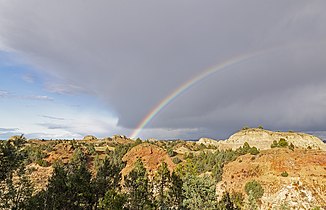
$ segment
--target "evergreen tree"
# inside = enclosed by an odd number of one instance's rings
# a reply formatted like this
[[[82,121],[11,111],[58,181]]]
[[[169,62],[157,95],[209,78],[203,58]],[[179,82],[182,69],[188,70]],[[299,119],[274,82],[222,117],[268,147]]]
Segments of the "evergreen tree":
[[[240,208],[233,202],[232,198],[228,192],[224,193],[226,194],[223,194],[222,198],[219,202],[218,204],[219,208],[217,209],[222,210],[240,210]]]
[[[125,194],[119,193],[114,190],[108,190],[103,198],[100,199],[99,205],[101,209],[117,210],[121,210],[126,202],[126,198]]]
[[[28,205],[29,200],[32,196],[33,191],[34,189],[32,184],[28,177],[26,176],[25,171],[25,167],[23,166],[18,169],[17,173],[14,174],[10,174],[6,179],[3,184],[0,185],[0,208],[3,209],[8,209],[15,210],[26,209]],[[18,179],[14,181],[13,176],[14,175],[18,177]]]
[[[248,199],[248,203],[246,208],[250,210],[258,210],[258,207],[255,196],[254,195],[253,191],[250,191],[249,194]]]
[[[170,187],[170,172],[167,166],[167,163],[163,162],[162,162],[158,169],[154,179],[155,180],[155,184],[158,189],[158,197],[157,195],[158,203],[158,208],[161,209],[167,209],[167,191]]]
[[[120,187],[119,182],[121,181],[121,177],[119,165],[117,165],[113,163],[107,158],[105,158],[101,165],[100,165],[98,169],[95,177],[92,181],[92,186],[94,190],[93,194],[94,196],[94,204],[96,210],[96,208],[99,200],[103,198],[107,191],[119,191]]]
[[[38,195],[39,199],[44,199],[43,208],[46,209],[68,209],[66,208],[69,198],[70,200],[69,187],[67,186],[68,180],[67,172],[64,167],[64,166],[57,164],[54,166],[54,170],[52,175],[48,182],[47,189],[44,193],[43,197]]]
[[[19,167],[22,163],[26,156],[22,150],[22,148],[24,145],[26,141],[25,136],[24,138],[22,134],[21,136],[14,139],[9,140],[5,141],[0,141],[0,182],[5,180],[6,178],[11,176],[11,173]]]
[[[98,171],[102,163],[102,161],[100,159],[98,154],[96,154],[94,158],[94,163],[93,161],[94,168],[97,172]]]
[[[69,192],[72,206],[81,207],[88,209],[92,206],[93,198],[91,182],[91,174],[87,167],[86,163],[80,165],[75,168],[73,166],[72,171],[68,170],[68,182],[67,184],[69,188]]]
[[[26,138],[22,136],[16,136],[6,141],[0,141],[0,208],[3,209],[15,209],[15,210],[27,208],[28,201],[32,195],[33,187],[29,179],[25,173],[25,166],[23,161],[27,158],[23,147],[26,142]]]
[[[148,179],[146,170],[141,160],[139,159],[138,159],[135,164],[134,168],[133,169],[125,178],[125,187],[127,190],[128,194],[128,201],[127,205],[130,209],[134,209],[137,210],[149,208],[151,204],[151,203],[149,199],[150,194],[149,189],[149,181]]]
[[[91,174],[87,168],[87,159],[84,153],[77,149],[73,155],[71,162],[65,166],[57,164],[54,168],[53,176],[50,178],[44,198],[45,199],[44,206],[45,209],[91,209],[94,203],[94,199],[92,191],[91,178]]]
[[[215,188],[215,184],[214,180],[210,177],[209,176],[205,176],[201,177],[192,175],[188,175],[184,180],[183,187],[185,198],[183,201],[183,205],[187,208],[191,210],[204,209],[216,209],[217,207],[216,196]]]
[[[168,193],[169,197],[168,198],[168,202],[170,206],[171,209],[182,209],[183,199],[184,199],[182,187],[183,186],[183,182],[181,178],[178,176],[176,172],[172,172],[171,179],[171,186]]]

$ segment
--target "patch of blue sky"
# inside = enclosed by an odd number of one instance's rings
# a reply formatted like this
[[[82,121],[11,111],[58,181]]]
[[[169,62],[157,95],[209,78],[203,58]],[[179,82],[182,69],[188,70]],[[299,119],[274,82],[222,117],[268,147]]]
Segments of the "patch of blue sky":
[[[4,90],[6,90],[12,93],[29,94],[33,94],[42,93],[41,84],[42,79],[40,74],[39,74],[34,70],[27,66],[19,65],[13,63],[10,65],[7,63],[0,62],[0,88]],[[28,75],[33,78],[33,82],[27,82],[24,78]],[[1,58],[0,61],[3,61],[3,57],[2,59]]]
[[[47,138],[51,138],[51,134],[55,138],[71,138],[80,137],[81,134],[90,133],[94,130],[94,134],[107,135],[115,129],[117,119],[107,106],[97,98],[84,92],[78,92],[71,94],[64,94],[51,91],[46,88],[46,83],[59,81],[46,75],[43,75],[40,70],[36,70],[29,66],[13,62],[8,54],[0,52],[0,90],[9,94],[0,96],[0,113],[2,120],[0,123],[0,127],[5,129],[18,128],[14,133],[24,133],[32,137]],[[62,125],[62,129],[55,129],[45,126],[52,123]],[[14,132],[0,132],[0,138],[10,137]],[[59,118],[65,119],[63,121],[58,122]],[[92,127],[88,122],[97,125]]]

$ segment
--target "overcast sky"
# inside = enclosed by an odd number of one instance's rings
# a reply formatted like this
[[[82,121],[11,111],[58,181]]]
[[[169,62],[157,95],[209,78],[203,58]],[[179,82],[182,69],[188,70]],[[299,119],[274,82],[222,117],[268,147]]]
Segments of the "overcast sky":
[[[157,104],[183,84],[213,66],[242,55],[263,52],[243,62],[231,65],[192,86],[166,106],[146,126],[138,136],[144,138],[185,138],[194,139],[199,137],[224,138],[246,125],[253,127],[260,125],[272,130],[325,131],[326,120],[326,0],[246,0],[172,0],[156,1],[146,0],[130,1],[112,0],[84,1],[0,0],[0,114],[2,119],[0,125],[0,139],[16,133],[24,133],[30,137],[59,138],[78,138],[87,134],[105,136],[117,133],[131,135],[132,131]]]

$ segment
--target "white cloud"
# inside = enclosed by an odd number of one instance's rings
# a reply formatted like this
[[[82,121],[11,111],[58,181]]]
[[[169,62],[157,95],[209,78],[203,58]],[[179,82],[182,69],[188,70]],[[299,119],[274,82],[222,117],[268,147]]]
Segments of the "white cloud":
[[[30,100],[34,100],[47,101],[51,101],[55,100],[51,97],[44,95],[24,95],[26,96],[22,96],[19,98]]]
[[[5,97],[9,96],[9,92],[2,90],[0,90],[0,97]]]
[[[28,83],[32,83],[31,84],[35,82],[34,77],[32,75],[28,74],[23,74],[22,77],[23,80]]]
[[[71,84],[57,83],[47,82],[45,85],[46,90],[52,93],[64,94],[68,94],[69,95],[78,93],[83,92],[87,92],[80,87],[79,86]]]
[[[20,130],[17,128],[0,128],[0,132],[14,132]]]
[[[66,120],[66,119],[61,117],[57,117],[45,115],[41,115],[41,117],[53,120],[58,120],[63,121],[61,120]]]

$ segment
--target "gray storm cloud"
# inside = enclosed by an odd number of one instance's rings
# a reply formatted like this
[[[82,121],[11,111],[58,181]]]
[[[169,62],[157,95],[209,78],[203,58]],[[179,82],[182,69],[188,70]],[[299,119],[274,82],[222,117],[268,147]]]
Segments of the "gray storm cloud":
[[[240,1],[176,0],[154,1],[31,1],[13,1],[0,1],[0,44],[4,51],[15,52],[25,62],[35,67],[40,71],[62,79],[68,86],[79,87],[99,97],[107,103],[108,109],[114,110],[122,127],[134,128],[153,107],[182,84],[199,74],[209,67],[239,55],[276,47],[280,49],[232,66],[202,81],[177,98],[149,123],[148,127],[169,129],[190,128],[199,128],[205,130],[207,135],[225,134],[245,125],[254,126],[261,124],[273,129],[323,130],[326,122],[326,82],[326,57],[326,15],[322,8],[326,7],[326,1],[262,1],[258,0]]]

